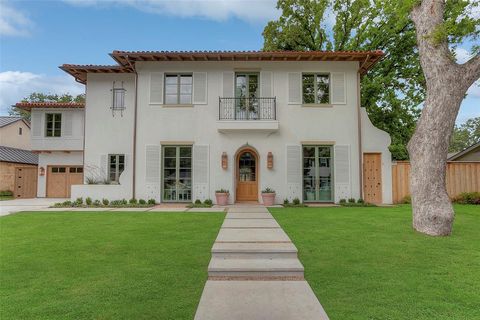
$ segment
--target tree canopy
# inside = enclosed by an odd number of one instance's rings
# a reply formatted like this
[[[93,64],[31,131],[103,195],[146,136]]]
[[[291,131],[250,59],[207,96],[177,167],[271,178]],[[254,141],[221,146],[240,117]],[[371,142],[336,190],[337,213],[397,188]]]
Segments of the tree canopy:
[[[464,123],[460,125],[456,125],[453,132],[449,148],[449,152],[459,152],[476,143],[480,142],[480,117],[479,117],[469,119]]]

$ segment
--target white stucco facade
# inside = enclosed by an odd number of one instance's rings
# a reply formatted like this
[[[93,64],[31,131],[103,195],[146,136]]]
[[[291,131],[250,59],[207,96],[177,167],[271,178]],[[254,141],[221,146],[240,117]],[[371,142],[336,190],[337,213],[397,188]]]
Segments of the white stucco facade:
[[[84,155],[85,177],[95,172],[106,175],[108,154],[125,154],[125,169],[121,175],[120,185],[90,186],[72,186],[72,198],[89,196],[95,199],[108,198],[122,198],[153,199],[162,203],[162,145],[193,145],[192,173],[193,179],[192,200],[215,199],[215,189],[230,189],[230,203],[236,200],[236,154],[243,146],[249,146],[258,152],[258,201],[261,201],[260,191],[268,186],[276,191],[276,202],[281,203],[285,199],[304,198],[302,190],[302,145],[332,145],[333,201],[337,202],[343,198],[361,198],[361,156],[363,152],[382,153],[382,203],[391,203],[391,157],[388,147],[390,140],[388,134],[374,127],[363,109],[359,112],[358,89],[358,62],[312,61],[217,61],[159,61],[155,62],[137,62],[135,66],[138,76],[137,86],[135,73],[120,74],[104,73],[88,73],[86,84],[85,129],[85,146]],[[235,72],[258,72],[261,97],[276,97],[276,119],[264,121],[219,120],[219,98],[233,96],[232,79]],[[152,79],[160,79],[167,73],[184,73],[193,74],[193,104],[178,106],[164,104],[161,98],[156,100],[152,98],[156,93],[152,93]],[[332,84],[332,94],[338,99],[327,105],[305,105],[293,98],[298,94],[295,79],[308,72],[327,73],[336,77]],[[125,110],[111,112],[113,86],[122,86],[125,90]],[[273,156],[273,168],[267,168],[267,156],[270,151]],[[228,156],[228,168],[222,168],[221,160],[224,153]],[[201,87],[204,93],[195,94],[196,86]],[[360,151],[359,131],[362,138]]]

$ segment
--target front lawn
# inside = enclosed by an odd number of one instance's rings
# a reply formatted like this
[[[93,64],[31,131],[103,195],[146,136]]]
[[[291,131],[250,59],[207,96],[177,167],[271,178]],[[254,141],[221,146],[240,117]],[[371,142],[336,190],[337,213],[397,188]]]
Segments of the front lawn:
[[[191,213],[95,212],[57,212],[53,213],[20,213],[0,218],[0,319],[192,319],[199,301],[207,276],[207,266],[210,259],[210,251],[225,214],[211,213]]]
[[[411,227],[411,208],[407,206],[388,208],[311,208],[269,209],[299,250],[299,257],[305,267],[305,276],[331,319],[437,319],[480,319],[480,206],[457,205],[453,236],[443,238],[434,238],[414,232]]]

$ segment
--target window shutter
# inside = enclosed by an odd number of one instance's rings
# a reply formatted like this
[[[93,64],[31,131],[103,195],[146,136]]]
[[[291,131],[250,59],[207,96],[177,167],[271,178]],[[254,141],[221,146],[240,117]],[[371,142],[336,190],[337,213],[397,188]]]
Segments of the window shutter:
[[[162,72],[155,72],[150,74],[150,103],[155,104],[163,104],[163,89],[164,73]]]
[[[43,113],[33,112],[32,111],[31,115],[32,137],[38,137],[42,136],[42,123]]]
[[[331,100],[332,104],[346,104],[346,92],[345,77],[345,73],[339,73],[333,72],[335,73],[331,73]]]
[[[194,200],[199,199],[203,201],[209,198],[209,145],[193,145],[193,192]]]
[[[290,201],[296,198],[302,199],[302,160],[301,145],[286,145],[286,171],[287,193],[287,197]]]
[[[288,73],[288,103],[291,104],[301,104],[302,102],[302,77],[301,73]]]
[[[205,72],[194,72],[193,75],[193,104],[207,104],[207,73]]]
[[[260,74],[260,97],[272,97],[274,96],[273,91],[273,72],[269,71],[262,71]]]
[[[145,180],[146,198],[150,199],[154,199],[159,202],[160,200],[160,182],[161,168],[160,170],[161,162],[161,149],[160,145],[145,145]]]
[[[109,179],[108,174],[108,155],[101,155],[100,160],[100,171],[99,176],[105,179]]]
[[[350,167],[350,146],[346,145],[334,145],[334,174],[335,196],[335,201],[337,202],[341,199],[347,199],[351,197]]]
[[[224,72],[223,75],[223,97],[234,97],[234,73],[232,72]]]
[[[64,116],[64,121],[63,126],[64,126],[63,130],[63,134],[66,136],[72,136],[73,134],[73,118],[72,120],[73,115],[72,112],[68,112],[68,111],[63,114]]]

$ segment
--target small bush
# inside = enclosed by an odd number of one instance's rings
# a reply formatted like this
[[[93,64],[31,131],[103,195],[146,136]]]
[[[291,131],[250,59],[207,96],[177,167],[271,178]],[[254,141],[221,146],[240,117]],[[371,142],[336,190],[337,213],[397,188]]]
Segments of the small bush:
[[[120,206],[124,205],[124,204],[123,200],[113,200],[111,201],[110,202],[110,206]]]
[[[363,204],[364,202],[365,201],[361,198],[360,197],[357,201],[358,204]]]
[[[93,206],[98,207],[102,206],[101,205],[101,204],[100,200],[96,199],[98,200],[93,201]]]
[[[81,206],[83,203],[83,199],[82,197],[78,197],[74,202],[75,205],[77,206]]]
[[[129,200],[129,203],[134,205],[137,204],[137,199],[133,198]]]
[[[122,205],[127,205],[128,203],[129,202],[125,199],[122,199],[121,202]]]
[[[343,198],[339,200],[340,205],[341,204],[345,204],[347,202],[345,198],[344,200]]]
[[[13,196],[13,192],[9,190],[2,190],[4,191],[0,191],[0,196],[5,197],[9,197]]]
[[[412,196],[408,195],[404,197],[401,202],[403,204],[411,204],[411,197]]]
[[[200,199],[196,199],[194,203],[197,205],[203,204],[202,203]]]
[[[104,198],[102,199],[102,203],[104,206],[108,206],[109,204],[109,200]]]
[[[284,205],[289,205],[290,203],[288,199],[289,198],[285,198],[283,202]]]
[[[149,199],[148,202],[148,204],[153,205],[157,204],[156,203],[156,200],[154,199]]]
[[[275,190],[271,189],[273,188],[267,187],[261,191],[263,192],[261,193],[275,193]]]
[[[85,199],[85,204],[87,205],[91,205],[93,201],[92,202],[92,198],[88,197]]]
[[[138,203],[141,205],[146,205],[147,204],[146,200],[142,199],[139,199]]]
[[[348,201],[350,203],[356,203],[356,200],[353,198],[349,198]]]
[[[68,207],[72,206],[72,201],[68,200],[65,201],[61,204],[66,207]]]
[[[300,199],[298,198],[294,198],[292,202],[294,205],[299,205],[300,203]]]
[[[221,188],[223,189],[216,190],[215,193],[225,193],[229,194],[229,190],[225,189]]]
[[[206,199],[204,202],[204,204],[209,205],[207,206],[212,206],[213,205],[213,201],[210,199]]]
[[[469,204],[480,205],[480,192],[465,192],[463,193],[462,193],[453,199],[454,204],[455,203],[462,204]]]

